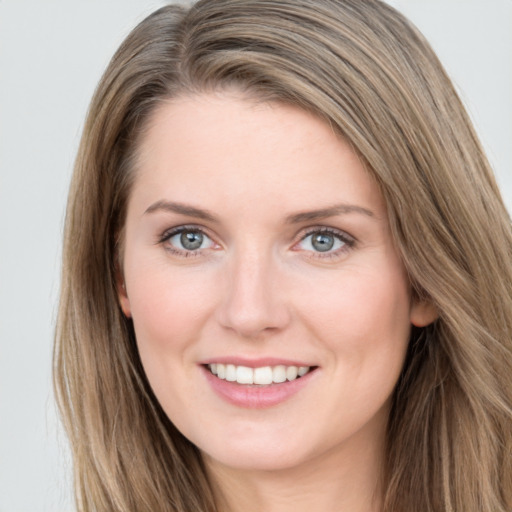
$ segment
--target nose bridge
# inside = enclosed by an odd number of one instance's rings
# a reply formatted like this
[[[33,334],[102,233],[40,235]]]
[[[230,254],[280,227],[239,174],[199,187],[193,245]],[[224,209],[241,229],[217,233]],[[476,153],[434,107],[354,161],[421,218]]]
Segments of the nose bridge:
[[[220,308],[220,321],[223,326],[231,329],[245,337],[256,337],[264,331],[281,329],[288,321],[288,314],[285,302],[277,286],[278,282],[278,266],[276,259],[271,250],[266,250],[257,244],[246,244],[234,251],[233,255],[226,271],[226,284],[225,293]]]

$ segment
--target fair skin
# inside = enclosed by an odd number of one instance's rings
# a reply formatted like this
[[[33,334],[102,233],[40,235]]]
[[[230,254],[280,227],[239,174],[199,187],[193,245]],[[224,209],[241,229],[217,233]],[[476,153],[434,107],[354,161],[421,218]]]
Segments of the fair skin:
[[[413,302],[407,277],[390,235],[384,202],[377,186],[353,150],[324,122],[294,107],[255,101],[239,94],[226,92],[182,97],[165,103],[156,111],[140,144],[134,185],[129,201],[124,237],[119,296],[124,314],[133,319],[141,360],[150,383],[165,412],[181,432],[201,450],[221,511],[307,512],[313,510],[366,512],[380,510],[379,480],[383,463],[385,432],[391,396],[403,364],[411,326],[431,323],[435,314],[427,304]],[[271,373],[275,381],[264,384],[247,384],[228,380],[208,364],[231,366],[237,376]],[[295,378],[299,367],[307,368],[305,376]],[[290,381],[280,382],[279,374],[285,372]]]

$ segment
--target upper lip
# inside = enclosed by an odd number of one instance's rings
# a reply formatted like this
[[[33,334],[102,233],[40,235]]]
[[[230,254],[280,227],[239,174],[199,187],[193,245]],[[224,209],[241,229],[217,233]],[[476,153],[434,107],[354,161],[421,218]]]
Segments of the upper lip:
[[[212,357],[200,362],[201,365],[218,364],[231,364],[237,366],[243,366],[251,368],[282,365],[287,366],[308,367],[315,366],[310,363],[291,359],[272,357],[252,358],[229,356],[224,357]]]

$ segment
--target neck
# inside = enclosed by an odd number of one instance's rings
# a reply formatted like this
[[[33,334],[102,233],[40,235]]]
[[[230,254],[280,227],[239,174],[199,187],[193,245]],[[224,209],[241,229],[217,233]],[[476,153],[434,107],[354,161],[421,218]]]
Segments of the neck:
[[[205,456],[205,462],[216,500],[219,512],[236,512],[242,510],[246,512],[309,512],[313,510],[327,510],[331,512],[380,512],[382,508],[382,492],[381,481],[384,456],[384,443],[382,438],[372,443],[351,443],[350,447],[341,446],[289,468],[273,470],[259,470],[228,467]]]

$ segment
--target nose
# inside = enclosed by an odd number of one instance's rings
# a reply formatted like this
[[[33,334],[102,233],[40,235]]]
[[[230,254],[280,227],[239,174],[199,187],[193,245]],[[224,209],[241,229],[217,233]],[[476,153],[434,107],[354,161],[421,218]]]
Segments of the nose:
[[[226,272],[223,290],[223,296],[218,309],[218,321],[222,326],[235,332],[240,336],[246,338],[258,338],[265,333],[276,332],[286,327],[290,320],[290,312],[279,277],[279,266],[272,256],[256,249],[251,251],[244,251],[234,257]]]

